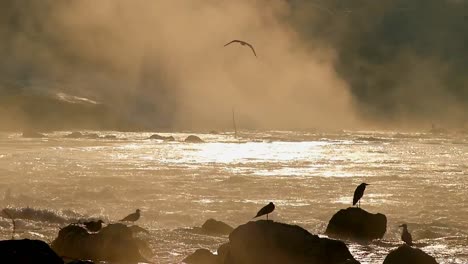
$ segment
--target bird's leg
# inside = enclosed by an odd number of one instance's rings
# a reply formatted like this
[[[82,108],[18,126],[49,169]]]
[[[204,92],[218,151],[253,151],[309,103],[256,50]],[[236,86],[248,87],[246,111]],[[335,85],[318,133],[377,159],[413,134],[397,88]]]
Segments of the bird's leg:
[[[358,202],[358,208],[360,208],[360,199]]]
[[[268,213],[267,215],[267,222],[268,220]]]

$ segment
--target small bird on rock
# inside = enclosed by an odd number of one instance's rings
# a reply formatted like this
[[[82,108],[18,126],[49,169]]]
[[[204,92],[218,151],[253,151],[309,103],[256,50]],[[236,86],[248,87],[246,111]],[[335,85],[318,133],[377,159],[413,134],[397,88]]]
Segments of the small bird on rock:
[[[123,222],[133,222],[137,221],[140,217],[140,209],[137,209],[135,213],[130,214],[124,218],[119,221]]]
[[[398,226],[403,228],[403,232],[402,233],[401,238],[407,245],[412,246],[413,244],[412,240],[412,236],[409,232],[407,228],[407,224],[401,224],[403,225]]]
[[[266,215],[268,221],[268,214],[269,214],[273,212],[275,208],[275,204],[274,206],[273,202],[271,202],[259,210],[257,214],[254,218],[260,217],[261,216]]]

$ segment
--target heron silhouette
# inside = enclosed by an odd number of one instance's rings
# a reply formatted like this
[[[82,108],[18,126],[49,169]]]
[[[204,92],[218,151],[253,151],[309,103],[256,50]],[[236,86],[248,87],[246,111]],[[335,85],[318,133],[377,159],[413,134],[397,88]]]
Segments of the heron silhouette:
[[[232,41],[224,45],[224,47],[225,47],[233,43],[238,43],[242,45],[242,46],[246,46],[250,47],[250,48],[253,52],[256,58],[257,56],[256,52],[254,48],[251,44],[250,44],[244,41],[240,40],[232,40]]]
[[[140,217],[140,209],[137,209],[135,213],[130,214],[124,218],[118,221],[125,222],[133,222],[137,221]]]
[[[97,220],[99,221],[92,221],[84,222],[83,224],[86,228],[88,230],[91,232],[98,232],[102,227],[102,223],[105,223],[101,220]]]
[[[403,229],[402,233],[401,238],[407,245],[412,246],[413,244],[412,240],[412,236],[408,230],[407,225],[408,224],[403,224],[398,227],[402,227]]]
[[[267,221],[268,219],[268,215],[274,211],[275,207],[276,206],[272,203],[274,202],[271,202],[259,210],[257,214],[253,219],[261,216],[266,215]]]
[[[366,183],[361,183],[356,189],[354,193],[353,200],[353,206],[357,204],[358,202],[358,206],[356,207],[360,208],[360,200],[363,196],[367,185],[371,185]]]

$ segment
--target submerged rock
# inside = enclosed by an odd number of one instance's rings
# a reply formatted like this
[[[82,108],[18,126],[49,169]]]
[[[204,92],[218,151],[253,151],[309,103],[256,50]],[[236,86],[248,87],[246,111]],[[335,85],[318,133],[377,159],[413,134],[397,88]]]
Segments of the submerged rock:
[[[197,136],[192,135],[188,136],[185,140],[185,142],[192,143],[200,143],[205,142],[202,139]]]
[[[65,135],[65,138],[75,138],[73,139],[82,138],[84,135],[80,132],[73,132],[67,135]]]
[[[185,258],[182,262],[188,264],[219,264],[218,259],[216,255],[212,254],[209,250],[205,249],[197,249],[194,253]]]
[[[154,135],[151,135],[149,139],[159,140],[168,141],[175,141],[175,138],[172,136],[163,136],[156,134],[152,134]]]
[[[259,220],[259,221],[247,223],[236,228],[229,236],[229,245],[224,245],[219,249],[225,257],[224,263],[235,264],[257,264],[261,263],[276,264],[292,263],[299,264],[341,264],[347,261],[353,261],[357,263],[345,244],[340,241],[324,238],[313,235],[304,229],[298,226],[279,223],[271,221]]]
[[[106,135],[100,138],[104,139],[116,139],[118,138],[114,135]]]
[[[375,239],[379,239],[383,237],[386,231],[387,220],[385,215],[381,214],[372,214],[360,208],[356,208],[352,207],[352,208],[343,209],[336,213],[330,220],[325,233],[331,237],[337,237],[349,239],[365,241]]]
[[[221,235],[227,235],[231,233],[234,229],[229,225],[221,221],[218,221],[214,219],[208,219],[202,226],[201,228],[202,232],[206,234]]]
[[[60,230],[57,238],[52,243],[52,247],[58,254],[76,259],[87,259],[95,261],[100,261],[102,260],[120,262],[143,262],[147,260],[140,254],[139,241],[133,237],[133,234],[130,228],[122,224],[110,224],[103,228],[97,233],[90,234],[83,228],[76,225],[70,225]]]
[[[22,137],[27,138],[42,138],[46,137],[45,135],[35,131],[25,131],[22,133]]]
[[[427,254],[421,250],[416,248],[412,248],[412,247],[405,244],[394,250],[390,252],[384,260],[383,264],[437,264],[436,260],[431,256]]]
[[[10,263],[33,264],[37,263],[58,264],[64,264],[63,260],[49,247],[49,245],[42,241],[36,240],[22,239],[24,240],[6,240],[0,241],[0,263]]]

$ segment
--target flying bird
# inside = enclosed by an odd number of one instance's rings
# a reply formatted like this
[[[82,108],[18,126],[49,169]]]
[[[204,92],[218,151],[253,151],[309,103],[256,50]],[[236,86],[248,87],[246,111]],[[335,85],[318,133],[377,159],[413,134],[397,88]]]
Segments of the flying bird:
[[[102,227],[102,223],[105,223],[101,220],[97,220],[99,221],[94,221],[84,222],[83,224],[85,225],[86,229],[90,231],[91,232],[98,232]]]
[[[363,196],[367,185],[371,185],[366,183],[361,183],[356,189],[354,193],[353,202],[353,206],[357,204],[359,201],[358,208],[360,208],[360,200]]]
[[[243,46],[247,45],[253,52],[255,56],[256,57],[257,57],[256,52],[253,46],[250,44],[244,41],[240,40],[234,40],[224,45],[224,47],[225,47],[233,43],[238,43],[242,45]]]
[[[133,222],[137,221],[140,217],[140,209],[137,209],[135,213],[130,214],[124,218],[119,221],[123,222]]]
[[[260,216],[266,215],[268,221],[268,214],[272,213],[274,211],[275,207],[275,206],[271,201],[269,204],[260,209],[255,217],[252,218],[256,218]]]
[[[403,228],[403,232],[402,233],[401,238],[407,245],[411,246],[413,245],[412,240],[412,236],[409,232],[407,228],[407,224],[401,224],[403,225],[398,226]]]

